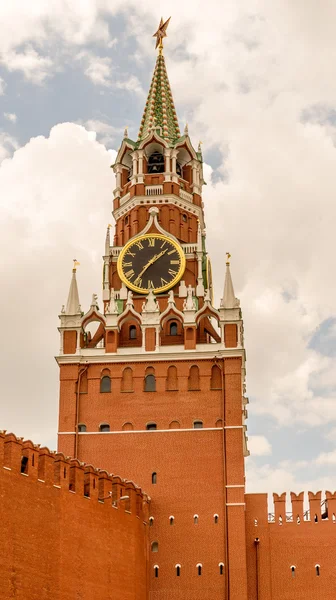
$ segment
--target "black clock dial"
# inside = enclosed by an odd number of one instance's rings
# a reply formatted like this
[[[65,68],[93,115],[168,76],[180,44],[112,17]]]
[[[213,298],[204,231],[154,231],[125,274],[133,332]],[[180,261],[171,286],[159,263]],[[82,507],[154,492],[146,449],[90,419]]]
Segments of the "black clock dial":
[[[125,246],[119,258],[118,265],[118,271],[121,278],[126,284],[130,288],[141,293],[145,293],[150,289],[159,292],[165,291],[174,285],[179,280],[183,273],[185,265],[185,260],[183,251],[179,244],[167,237],[157,234],[147,234],[140,237]]]

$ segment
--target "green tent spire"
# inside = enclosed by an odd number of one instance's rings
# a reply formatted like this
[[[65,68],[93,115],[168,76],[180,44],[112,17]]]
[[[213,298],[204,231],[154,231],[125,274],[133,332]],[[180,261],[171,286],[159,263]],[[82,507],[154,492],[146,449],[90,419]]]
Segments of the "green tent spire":
[[[151,84],[138,136],[139,142],[143,139],[155,128],[160,127],[162,132],[161,136],[170,143],[174,144],[180,136],[180,131],[172,94],[166,69],[165,60],[161,50],[158,55]]]

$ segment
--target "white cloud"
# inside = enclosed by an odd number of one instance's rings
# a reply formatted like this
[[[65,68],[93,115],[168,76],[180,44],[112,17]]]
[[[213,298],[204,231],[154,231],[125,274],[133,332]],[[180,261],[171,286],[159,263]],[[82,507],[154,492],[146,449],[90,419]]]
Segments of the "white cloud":
[[[103,57],[97,56],[91,53],[92,52],[83,51],[78,53],[76,57],[79,61],[83,62],[85,66],[84,71],[85,74],[95,85],[108,86],[111,84],[112,64],[112,60],[108,57]]]
[[[7,133],[5,132],[0,132],[0,165],[3,160],[12,156],[14,152],[19,146],[19,145],[16,139]]]
[[[142,97],[144,97],[145,93],[138,78],[136,76],[132,75],[127,78],[128,79],[122,80],[120,80],[116,82],[116,86],[117,88],[126,90],[130,92],[133,92],[137,94]]]
[[[114,184],[114,176],[110,168],[111,156],[102,145],[89,139],[88,133],[82,126],[66,123],[53,127],[48,138],[37,137],[15,152],[13,158],[3,161],[0,167],[0,220],[2,234],[0,240],[2,259],[0,267],[1,279],[6,282],[6,293],[2,294],[0,304],[7,315],[2,325],[2,335],[6,342],[6,350],[3,354],[3,397],[11,400],[0,404],[0,419],[2,426],[55,448],[58,404],[58,369],[51,357],[58,352],[59,342],[57,328],[57,319],[61,306],[66,300],[70,281],[73,255],[82,263],[77,271],[82,305],[87,306],[93,292],[100,293],[101,256],[103,252],[106,227],[110,221],[111,195]],[[20,338],[20,351],[25,358],[20,365],[12,358],[18,355],[17,337],[13,335],[13,327],[20,329],[19,320],[24,319],[24,333]],[[25,397],[24,406],[29,405],[29,410],[19,409]]]
[[[4,79],[1,76],[0,78],[0,96],[5,94],[6,83]]]
[[[332,450],[334,451],[320,453],[315,462],[320,465],[335,465],[336,463],[336,450]]]
[[[2,54],[0,61],[10,72],[15,71],[21,71],[24,75],[26,79],[31,81],[36,84],[42,84],[51,74],[51,70],[54,62],[47,56],[43,56],[36,51],[32,46],[28,46],[21,52],[16,52],[12,51]]]
[[[17,115],[14,113],[6,113],[5,111],[4,115],[5,119],[13,123],[16,123],[17,119]]]
[[[105,145],[109,145],[113,140],[117,138],[117,144],[119,144],[122,136],[123,132],[122,128],[118,128],[98,119],[91,119],[82,124],[90,132],[97,134],[99,141]]]
[[[271,445],[265,436],[259,435],[248,435],[248,448],[253,456],[263,456],[272,454],[272,449]]]

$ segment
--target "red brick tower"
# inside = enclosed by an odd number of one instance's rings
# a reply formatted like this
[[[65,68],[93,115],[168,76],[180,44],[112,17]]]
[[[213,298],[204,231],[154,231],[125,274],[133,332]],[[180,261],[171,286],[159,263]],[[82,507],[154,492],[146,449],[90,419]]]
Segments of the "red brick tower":
[[[246,400],[244,396],[245,360],[242,314],[233,289],[228,259],[223,296],[219,309],[213,307],[211,269],[205,248],[205,227],[201,193],[203,181],[201,150],[195,151],[186,127],[181,137],[162,50],[162,41],[167,25],[161,22],[157,35],[159,52],[137,141],[130,140],[126,131],[113,168],[116,175],[113,208],[116,227],[112,246],[108,227],[104,257],[103,310],[99,311],[96,294],[87,314],[81,312],[74,268],[68,301],[60,316],[61,349],[57,359],[60,369],[59,451],[135,481],[151,496],[151,514],[147,524],[150,540],[148,561],[151,598],[159,600],[247,600],[245,541],[244,469]],[[91,321],[98,324],[93,336],[87,329]]]

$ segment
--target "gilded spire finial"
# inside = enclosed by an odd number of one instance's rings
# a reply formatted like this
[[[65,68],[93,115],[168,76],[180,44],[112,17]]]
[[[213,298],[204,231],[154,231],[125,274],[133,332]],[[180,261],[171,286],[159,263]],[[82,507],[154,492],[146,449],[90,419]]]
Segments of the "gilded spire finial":
[[[167,36],[167,35],[166,31],[171,17],[170,17],[164,22],[162,18],[162,16],[160,22],[158,29],[152,37],[156,37],[156,44],[155,48],[159,48],[159,54],[162,55],[163,47],[163,38]]]
[[[229,252],[226,252],[226,265],[230,265],[230,261],[231,255]]]
[[[76,260],[78,259],[73,259],[73,272],[76,272],[77,265],[78,267],[80,264],[81,263]]]

